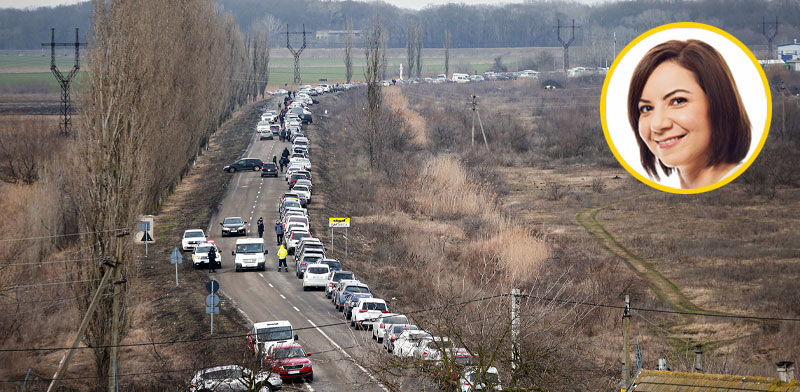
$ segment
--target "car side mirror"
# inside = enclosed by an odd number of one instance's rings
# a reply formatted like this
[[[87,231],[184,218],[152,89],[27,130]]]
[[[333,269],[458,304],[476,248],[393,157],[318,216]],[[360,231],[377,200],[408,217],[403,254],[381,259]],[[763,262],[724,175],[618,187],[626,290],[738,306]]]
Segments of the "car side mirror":
[[[299,337],[296,333],[294,336],[294,340],[299,340]]]
[[[223,223],[221,222],[218,223],[221,225],[223,225]]]
[[[233,249],[231,252],[232,257],[233,256],[235,256],[235,252]]]
[[[265,249],[264,254],[268,254],[268,250],[266,250]]]
[[[307,351],[306,356],[310,356],[313,354],[309,352],[308,353]]]
[[[271,355],[267,355],[266,358],[266,359],[270,359],[273,357]]]

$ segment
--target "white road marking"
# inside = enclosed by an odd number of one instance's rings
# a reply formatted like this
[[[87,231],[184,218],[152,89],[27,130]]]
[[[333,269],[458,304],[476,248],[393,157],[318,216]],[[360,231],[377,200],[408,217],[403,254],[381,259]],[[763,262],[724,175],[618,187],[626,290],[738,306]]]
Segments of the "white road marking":
[[[315,392],[315,390],[309,385],[311,384],[306,383],[304,384],[307,390],[311,392]]]
[[[293,306],[293,307],[297,312],[301,312],[300,311],[297,307]]]
[[[282,299],[286,299],[286,297],[284,295],[280,294],[279,294]]]
[[[344,350],[332,339],[326,334],[311,320],[307,319],[308,322],[339,351],[350,360],[373,381],[386,392],[390,392],[385,386],[378,382],[378,380],[362,366],[354,360],[352,356]]]
[[[274,288],[274,286],[270,283],[267,284],[272,288]]]
[[[264,277],[263,274],[259,273],[258,273],[260,277],[264,278],[262,277]]]

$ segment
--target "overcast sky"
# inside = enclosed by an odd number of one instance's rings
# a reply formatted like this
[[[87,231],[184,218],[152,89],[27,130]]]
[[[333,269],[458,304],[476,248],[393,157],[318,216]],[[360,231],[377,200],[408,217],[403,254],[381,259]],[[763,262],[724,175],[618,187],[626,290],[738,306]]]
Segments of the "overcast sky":
[[[456,1],[452,0],[383,0],[386,2],[400,7],[407,8],[419,9],[431,4],[438,5],[450,3],[481,4],[491,3],[492,4],[517,3],[521,3],[521,0],[460,0]],[[52,6],[64,4],[72,4],[86,0],[0,0],[0,8],[24,8],[29,7]],[[579,2],[590,4],[608,0],[579,0]]]

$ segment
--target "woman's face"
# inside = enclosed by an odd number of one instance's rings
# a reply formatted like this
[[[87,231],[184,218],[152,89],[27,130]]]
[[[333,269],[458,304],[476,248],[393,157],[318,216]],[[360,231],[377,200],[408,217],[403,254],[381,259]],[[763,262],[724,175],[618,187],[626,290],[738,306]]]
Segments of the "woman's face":
[[[639,103],[639,134],[653,154],[667,167],[689,170],[699,170],[706,166],[710,154],[711,134],[711,123],[708,115],[709,105],[706,95],[696,81],[692,72],[672,61],[661,63],[652,73],[644,87]]]

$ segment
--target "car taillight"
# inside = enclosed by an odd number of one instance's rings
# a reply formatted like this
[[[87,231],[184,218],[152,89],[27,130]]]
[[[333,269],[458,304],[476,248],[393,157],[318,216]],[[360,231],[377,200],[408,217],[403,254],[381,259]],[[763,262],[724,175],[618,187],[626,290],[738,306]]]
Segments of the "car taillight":
[[[383,310],[380,312],[385,313],[389,313],[387,310]]]
[[[301,261],[300,265],[303,266],[307,265],[307,263],[303,261]]]
[[[329,282],[328,287],[333,287],[333,283],[331,282]]]
[[[384,329],[385,328],[383,323],[381,323],[379,328],[382,329]]]
[[[358,313],[363,313],[367,312],[367,310],[363,309],[362,309],[358,311],[360,312]]]

